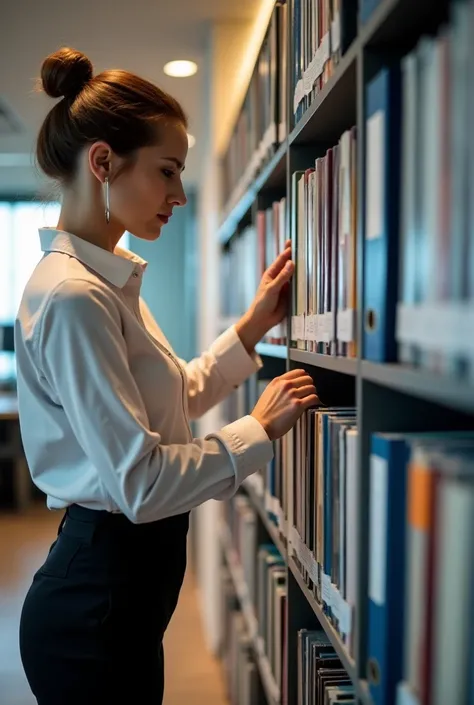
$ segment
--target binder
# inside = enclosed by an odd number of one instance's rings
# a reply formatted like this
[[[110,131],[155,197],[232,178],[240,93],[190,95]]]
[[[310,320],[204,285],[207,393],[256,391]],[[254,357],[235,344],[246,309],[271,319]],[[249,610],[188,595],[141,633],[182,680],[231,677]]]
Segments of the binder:
[[[364,357],[375,362],[385,362],[396,360],[395,331],[395,317],[398,281],[398,252],[400,143],[400,67],[398,63],[380,71],[367,87],[366,96],[367,119],[366,126],[366,165],[365,232],[364,251],[366,275],[364,289]]]
[[[407,480],[407,468],[409,457],[409,447],[404,438],[393,434],[374,434],[372,438],[370,472],[370,489],[369,508],[370,514],[368,627],[368,668],[369,686],[374,705],[395,705],[396,686],[402,677],[403,663],[404,600]]]

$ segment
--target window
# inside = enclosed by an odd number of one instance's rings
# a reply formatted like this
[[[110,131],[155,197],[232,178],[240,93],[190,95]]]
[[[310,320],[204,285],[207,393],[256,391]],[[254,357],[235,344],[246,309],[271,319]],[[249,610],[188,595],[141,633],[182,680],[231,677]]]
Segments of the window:
[[[14,202],[0,201],[0,322],[11,322],[15,319],[24,288],[35,267],[42,255],[38,233],[39,227],[56,226],[59,218],[60,205],[56,202],[45,203],[31,202]],[[127,232],[122,238],[119,245],[125,248],[129,248],[129,236]]]

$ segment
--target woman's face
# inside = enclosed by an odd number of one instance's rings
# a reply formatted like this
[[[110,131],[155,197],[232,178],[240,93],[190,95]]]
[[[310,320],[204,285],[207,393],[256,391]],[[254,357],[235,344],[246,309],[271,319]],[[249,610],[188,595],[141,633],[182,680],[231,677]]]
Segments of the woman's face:
[[[139,238],[152,241],[158,238],[162,228],[172,215],[174,207],[186,205],[186,198],[181,179],[181,174],[184,168],[188,147],[187,132],[182,124],[171,122],[163,125],[160,130],[160,143],[154,146],[144,147],[138,150],[132,163],[110,180],[110,203],[111,219],[121,230],[129,232]]]

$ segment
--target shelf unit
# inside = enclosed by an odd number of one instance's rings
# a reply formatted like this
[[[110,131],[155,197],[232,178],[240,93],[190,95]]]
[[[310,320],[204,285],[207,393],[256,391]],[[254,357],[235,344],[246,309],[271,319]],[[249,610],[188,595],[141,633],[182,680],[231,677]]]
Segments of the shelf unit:
[[[268,705],[281,705],[281,694],[272,674],[269,662],[263,651],[262,644],[258,635],[257,623],[244,578],[242,569],[232,543],[227,526],[223,523],[220,528],[220,533],[222,548],[225,559],[246,624],[251,641],[254,654],[267,700]]]
[[[364,126],[365,122],[364,85],[384,63],[387,54],[404,54],[412,48],[423,33],[436,29],[445,18],[449,2],[445,0],[434,7],[432,0],[381,0],[367,23],[359,26],[357,36],[330,79],[298,123],[255,179],[234,203],[222,220],[218,235],[220,244],[225,247],[233,236],[238,237],[241,218],[268,206],[275,194],[290,197],[291,172],[306,166],[314,157],[323,155],[327,147],[335,142],[344,130],[356,124],[360,136],[358,168],[359,200],[364,198]],[[285,371],[301,364],[312,371],[318,390],[322,386],[327,391],[325,405],[339,404],[341,397],[354,400],[357,408],[358,446],[357,464],[359,506],[368,506],[370,439],[373,432],[404,432],[458,428],[474,428],[474,387],[455,379],[397,364],[376,364],[365,360],[359,343],[357,358],[346,358],[319,354],[283,346],[259,344],[256,349],[273,370]],[[296,630],[304,627],[304,620],[311,613],[327,634],[354,684],[359,704],[373,705],[367,681],[365,629],[358,628],[354,660],[351,656],[301,575],[288,538],[268,517],[260,496],[248,485],[246,491],[265,529],[286,561],[289,582],[288,617],[289,630],[288,654],[296,654]],[[359,602],[357,606],[358,624],[366,624],[368,584],[368,512],[362,512],[358,530],[360,576],[358,586]],[[358,217],[358,310],[361,310],[364,276],[362,234],[364,230],[363,216]],[[286,705],[296,705],[296,693],[288,692]],[[357,340],[362,340],[362,320],[358,315]],[[230,547],[226,544],[225,551],[228,559]],[[331,399],[331,388],[338,391]]]

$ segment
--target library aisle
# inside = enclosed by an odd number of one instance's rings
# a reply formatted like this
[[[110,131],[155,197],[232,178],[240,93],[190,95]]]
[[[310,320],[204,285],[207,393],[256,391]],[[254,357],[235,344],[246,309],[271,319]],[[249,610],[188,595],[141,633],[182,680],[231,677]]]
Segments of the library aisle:
[[[18,644],[18,623],[23,597],[28,587],[31,575],[41,563],[47,549],[56,532],[59,516],[50,512],[40,505],[19,516],[8,514],[0,515],[0,705],[35,705],[35,700],[26,682],[21,665]],[[165,705],[180,705],[191,702],[195,705],[223,705],[227,704],[220,667],[207,651],[203,638],[197,594],[192,576],[189,571],[183,588],[179,605],[166,638],[166,680]]]

